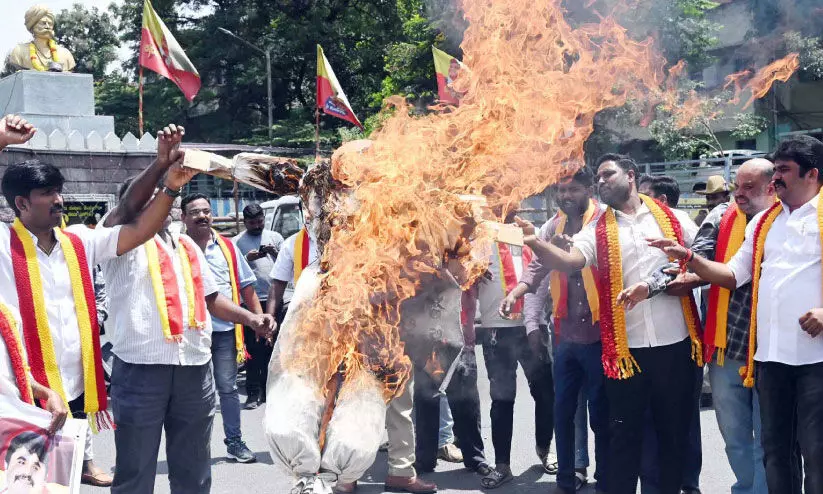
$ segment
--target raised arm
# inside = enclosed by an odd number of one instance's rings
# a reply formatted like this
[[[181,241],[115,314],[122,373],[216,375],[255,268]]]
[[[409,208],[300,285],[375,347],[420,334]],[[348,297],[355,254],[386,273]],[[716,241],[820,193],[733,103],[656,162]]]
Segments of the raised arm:
[[[158,146],[157,159],[148,167],[138,174],[128,187],[116,206],[106,218],[103,226],[108,227],[131,223],[137,216],[152,196],[163,175],[180,156],[179,145],[185,133],[185,128],[171,124],[158,132],[157,137]]]
[[[687,265],[691,270],[695,274],[705,281],[732,290],[736,288],[737,282],[733,271],[725,264],[711,261],[695,254],[692,250],[678,244],[674,241],[669,239],[647,239],[649,245],[660,249],[669,256],[677,260],[687,260]]]
[[[0,150],[10,145],[17,145],[24,144],[33,137],[36,132],[34,126],[18,115],[8,115],[0,119]]]
[[[118,237],[117,256],[121,255],[141,245],[154,236],[162,227],[169,213],[173,203],[183,186],[192,179],[198,171],[182,167],[184,152],[180,150],[177,160],[169,169],[165,179],[163,189],[154,197],[146,208],[131,222],[122,226]]]
[[[586,264],[586,258],[580,250],[572,246],[567,251],[551,243],[542,240],[536,236],[534,225],[527,221],[516,217],[515,220],[524,232],[524,243],[530,247],[534,253],[548,269],[566,272],[571,272],[580,270],[584,268]]]

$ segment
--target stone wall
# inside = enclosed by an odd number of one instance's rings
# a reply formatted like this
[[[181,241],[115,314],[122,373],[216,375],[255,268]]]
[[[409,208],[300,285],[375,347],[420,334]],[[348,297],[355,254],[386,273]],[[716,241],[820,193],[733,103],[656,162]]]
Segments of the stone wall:
[[[0,176],[4,175],[7,165],[31,159],[37,159],[52,163],[60,169],[66,178],[64,194],[112,194],[116,197],[119,187],[127,177],[137,174],[153,161],[155,153],[141,152],[126,153],[122,152],[111,153],[101,152],[82,152],[33,149],[29,147],[10,147],[0,153]],[[4,197],[0,202],[0,220],[7,222],[13,220],[13,212],[7,206]]]

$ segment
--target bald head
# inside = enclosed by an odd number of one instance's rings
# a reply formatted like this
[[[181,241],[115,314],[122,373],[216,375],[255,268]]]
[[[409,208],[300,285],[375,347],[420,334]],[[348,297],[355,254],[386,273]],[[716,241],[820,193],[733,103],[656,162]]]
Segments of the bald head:
[[[774,166],[772,162],[764,158],[754,158],[743,163],[736,172],[734,198],[738,206],[746,215],[750,217],[766,209],[773,204],[775,197],[775,190],[771,180],[774,173]]]

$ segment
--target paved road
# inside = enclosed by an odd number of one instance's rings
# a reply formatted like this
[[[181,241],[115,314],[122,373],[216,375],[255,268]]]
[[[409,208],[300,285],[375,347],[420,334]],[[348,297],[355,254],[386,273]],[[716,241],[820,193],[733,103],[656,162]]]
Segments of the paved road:
[[[286,473],[274,465],[262,434],[263,409],[242,412],[244,439],[260,460],[254,464],[237,464],[224,458],[225,451],[220,413],[216,416],[212,441],[213,467],[213,494],[253,493],[287,494],[292,482]],[[520,371],[518,377],[518,398],[515,408],[515,436],[513,441],[512,468],[516,477],[514,481],[496,490],[500,494],[547,494],[553,492],[554,478],[544,474],[537,464],[533,443],[532,402],[525,379]],[[705,494],[728,493],[733,482],[733,476],[725,457],[723,441],[718,430],[713,409],[701,411],[701,417],[704,457],[700,486]],[[436,472],[426,475],[426,479],[436,482],[440,488],[439,492],[452,494],[481,492],[478,476],[463,469],[461,465],[440,462]],[[383,482],[387,471],[385,453],[379,453],[376,462],[361,481],[358,493],[367,494],[383,493]],[[478,355],[480,377],[479,382],[483,420],[483,435],[489,460],[493,458],[488,414],[490,406],[488,381],[481,355]],[[97,436],[95,443],[97,462],[106,470],[112,469],[114,464],[113,433],[105,432]],[[164,446],[161,446],[154,492],[164,494],[169,492],[168,475]],[[83,486],[81,494],[101,494],[105,490]],[[595,488],[589,486],[581,492],[592,494]]]

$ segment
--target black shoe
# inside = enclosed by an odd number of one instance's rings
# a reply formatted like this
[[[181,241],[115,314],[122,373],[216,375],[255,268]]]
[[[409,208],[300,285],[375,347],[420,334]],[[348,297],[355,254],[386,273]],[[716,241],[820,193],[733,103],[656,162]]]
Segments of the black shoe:
[[[253,410],[259,407],[261,403],[257,396],[249,395],[243,407],[246,410]]]
[[[699,488],[687,487],[683,487],[681,490],[681,494],[702,494]]]
[[[227,447],[227,457],[241,463],[251,463],[256,462],[256,458],[254,454],[241,439],[236,439],[232,440],[224,440]]]

